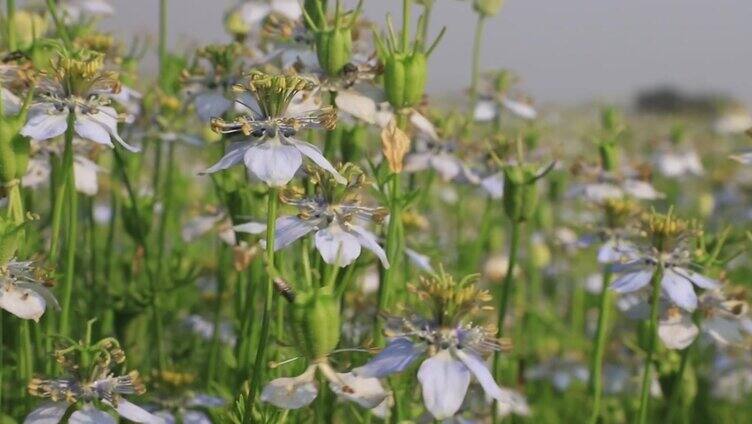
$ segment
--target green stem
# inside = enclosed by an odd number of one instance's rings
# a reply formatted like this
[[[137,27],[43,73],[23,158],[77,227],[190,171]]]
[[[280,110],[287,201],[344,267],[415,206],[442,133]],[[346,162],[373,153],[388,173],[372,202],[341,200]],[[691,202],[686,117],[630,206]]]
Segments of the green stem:
[[[57,6],[54,0],[47,0],[47,7],[52,17],[56,27],[58,34],[62,40],[67,50],[72,50],[72,41],[64,24],[60,18],[58,13]]]
[[[511,233],[507,271],[503,282],[499,305],[497,328],[497,337],[500,338],[504,336],[504,325],[513,279],[513,275],[517,260],[522,228],[522,223],[512,219],[511,224]],[[496,380],[500,379],[501,357],[500,352],[495,351],[493,361],[493,374]],[[496,423],[498,415],[496,412],[498,407],[497,402],[494,402],[492,417],[492,421]]]
[[[390,267],[384,271],[383,276],[378,292],[377,313],[387,309],[389,304],[391,295],[394,289],[396,275],[398,275],[398,263],[401,257],[400,240],[401,211],[400,190],[400,174],[394,174],[392,178],[390,193],[391,204],[386,243],[386,252]],[[375,343],[380,344],[383,340],[383,336],[381,330],[381,321],[377,320],[374,326],[374,332],[373,336]]]
[[[610,289],[609,287],[612,274],[610,265],[606,265],[602,280],[603,284],[599,298],[599,315],[597,324],[595,349],[592,357],[589,387],[593,401],[591,415],[588,423],[595,424],[600,416],[602,393],[602,375],[603,359],[607,335],[607,324],[609,319],[610,303]]]
[[[11,52],[17,51],[16,31],[15,26],[15,16],[16,4],[15,0],[6,0],[7,12],[7,33],[8,47]]]
[[[650,397],[651,375],[651,367],[654,354],[657,343],[657,328],[660,306],[660,301],[661,283],[663,272],[662,266],[658,265],[651,279],[652,294],[651,295],[651,311],[649,325],[648,329],[649,333],[648,349],[644,364],[643,376],[641,390],[640,404],[638,418],[638,424],[644,424],[647,422],[648,409]]]
[[[263,379],[264,365],[269,342],[270,322],[272,317],[273,289],[273,278],[270,272],[268,274],[265,289],[264,307],[260,339],[251,380],[251,389],[246,407],[246,415],[250,417],[255,400],[256,395]],[[268,265],[274,267],[274,257],[276,222],[278,199],[278,188],[270,188],[268,195],[266,247],[266,253]]]
[[[60,322],[59,329],[60,335],[66,337],[70,335],[70,330],[69,326],[71,309],[71,304],[75,270],[75,262],[77,230],[78,219],[77,212],[77,194],[75,186],[75,178],[73,160],[73,137],[75,118],[75,114],[70,112],[67,119],[68,124],[65,135],[65,147],[63,161],[63,167],[65,186],[65,196],[61,195],[59,201],[61,204],[64,197],[68,206],[68,222],[66,246],[66,257],[63,283]]]
[[[153,274],[149,266],[150,252],[149,244],[144,234],[140,225],[136,225],[136,236],[137,242],[143,251],[144,259],[144,267],[149,285],[150,295],[150,308],[153,316],[157,358],[158,360],[158,371],[166,370],[167,362],[164,347],[164,332],[162,318],[159,308],[159,292],[156,279],[159,278]],[[125,162],[116,148],[112,150],[114,155],[131,204],[131,211],[137,224],[142,222],[138,207],[138,199],[127,172]]]
[[[477,101],[478,84],[480,69],[481,48],[484,26],[485,26],[486,18],[484,14],[480,13],[479,12],[477,20],[473,45],[472,58],[471,80],[469,92],[470,104],[469,116],[472,118]]]
[[[410,34],[411,8],[411,0],[403,0],[403,16],[402,39],[402,51],[406,52],[408,50]]]
[[[159,72],[160,83],[164,76],[166,67],[167,45],[167,0],[160,0],[159,7],[159,37],[158,44]]]
[[[691,344],[681,352],[680,366],[671,386],[671,392],[669,396],[665,423],[670,424],[673,422],[676,410],[676,406],[679,399],[682,385],[682,381],[689,361],[690,351],[693,345]]]

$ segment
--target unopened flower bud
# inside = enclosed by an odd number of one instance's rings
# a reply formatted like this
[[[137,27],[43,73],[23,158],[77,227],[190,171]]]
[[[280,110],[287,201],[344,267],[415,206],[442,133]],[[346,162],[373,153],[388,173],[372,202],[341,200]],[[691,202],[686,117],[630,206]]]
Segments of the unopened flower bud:
[[[482,15],[487,17],[496,15],[500,10],[504,4],[504,0],[474,0],[473,6],[476,12]]]
[[[338,299],[326,289],[321,289],[316,292],[296,294],[295,299],[288,309],[293,339],[301,352],[309,359],[319,359],[325,357],[334,350],[339,342],[340,334],[340,305]]]

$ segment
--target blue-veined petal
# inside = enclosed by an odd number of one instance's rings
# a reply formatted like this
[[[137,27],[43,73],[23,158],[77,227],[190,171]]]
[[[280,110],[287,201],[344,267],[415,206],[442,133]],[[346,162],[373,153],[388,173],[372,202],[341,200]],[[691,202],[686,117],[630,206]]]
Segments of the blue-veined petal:
[[[354,375],[366,377],[384,378],[392,374],[402,372],[418,357],[424,352],[424,348],[415,345],[408,338],[396,338],[390,342],[387,346],[366,364],[353,370]]]

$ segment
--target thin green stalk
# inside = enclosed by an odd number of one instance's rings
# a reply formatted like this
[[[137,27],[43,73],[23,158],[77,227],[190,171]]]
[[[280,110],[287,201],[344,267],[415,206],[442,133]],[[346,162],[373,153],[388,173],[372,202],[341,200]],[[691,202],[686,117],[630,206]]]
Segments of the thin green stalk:
[[[159,73],[160,81],[164,75],[166,67],[167,45],[167,0],[160,0],[159,7],[159,38],[158,43]]]
[[[679,401],[683,377],[689,362],[690,351],[692,348],[693,344],[691,344],[681,352],[680,366],[671,386],[671,392],[669,396],[665,423],[670,424],[673,422],[676,411],[677,402]]]
[[[511,233],[507,271],[503,282],[501,296],[499,302],[497,329],[497,337],[503,337],[504,333],[504,325],[513,279],[513,275],[517,260],[519,251],[522,227],[522,223],[512,219],[511,226]],[[493,376],[498,380],[500,376],[501,360],[500,352],[494,352],[493,365]],[[498,420],[496,411],[498,407],[497,402],[494,403],[492,419],[494,423]]]
[[[65,184],[65,196],[60,196],[60,203],[64,198],[67,204],[68,214],[68,221],[66,247],[66,257],[64,273],[59,331],[61,335],[66,337],[70,335],[70,330],[69,326],[71,309],[71,304],[75,270],[75,262],[77,230],[78,219],[77,214],[77,194],[75,186],[75,175],[73,169],[73,135],[75,119],[75,114],[69,113],[67,120],[67,127],[65,135],[65,146],[63,162],[63,168]]]
[[[411,11],[411,0],[403,0],[403,16],[402,39],[402,51],[408,51],[410,35]]]
[[[6,0],[7,18],[7,33],[8,49],[12,52],[17,50],[16,31],[15,26],[15,16],[16,4],[15,0]]]
[[[386,252],[390,265],[389,269],[384,270],[383,277],[378,292],[378,296],[377,311],[380,312],[385,310],[389,304],[391,295],[395,287],[395,276],[398,275],[398,263],[401,253],[399,236],[401,221],[400,185],[400,174],[394,174],[392,178],[390,193],[391,203],[389,221],[387,231],[386,248]],[[374,331],[373,338],[377,344],[382,343],[381,325],[381,321],[377,320],[374,326]]]
[[[273,290],[273,277],[269,272],[267,279],[265,290],[264,308],[262,322],[261,333],[251,381],[251,389],[246,407],[248,419],[251,412],[262,380],[265,367],[264,365],[269,343],[270,324],[272,316]],[[277,207],[278,207],[278,189],[270,187],[268,195],[266,246],[266,254],[268,265],[274,267],[274,256]]]
[[[606,265],[604,272],[602,281],[603,285],[599,297],[599,314],[597,326],[594,352],[591,361],[589,386],[593,401],[591,415],[588,423],[595,424],[600,416],[602,395],[602,376],[603,358],[605,350],[607,335],[606,327],[609,319],[610,305],[610,283],[612,274],[610,265]]]
[[[661,283],[663,272],[662,266],[658,265],[651,279],[652,294],[651,295],[651,311],[649,325],[648,329],[649,335],[648,349],[644,364],[638,420],[638,424],[645,424],[647,421],[648,410],[650,397],[651,375],[651,366],[657,342],[657,328],[660,306],[660,301]]]
[[[58,34],[62,40],[67,50],[72,50],[73,44],[70,36],[64,24],[60,18],[58,11],[57,6],[54,0],[47,0],[47,7],[52,17],[56,27]]]
[[[144,259],[144,267],[149,285],[150,295],[150,307],[154,322],[153,326],[155,334],[156,350],[158,362],[158,371],[166,370],[167,362],[164,347],[164,332],[161,314],[159,308],[159,292],[157,285],[156,277],[152,272],[149,265],[150,253],[149,243],[144,234],[141,227],[136,225],[137,234],[136,235],[137,241],[143,251]],[[127,172],[125,162],[117,149],[113,149],[114,155],[131,204],[131,212],[138,223],[142,222],[138,207],[138,199]]]
[[[486,16],[482,13],[478,13],[477,23],[476,24],[472,55],[472,60],[471,79],[469,93],[470,103],[469,116],[472,118],[477,101],[478,83],[480,70],[481,48],[484,27],[486,20]]]

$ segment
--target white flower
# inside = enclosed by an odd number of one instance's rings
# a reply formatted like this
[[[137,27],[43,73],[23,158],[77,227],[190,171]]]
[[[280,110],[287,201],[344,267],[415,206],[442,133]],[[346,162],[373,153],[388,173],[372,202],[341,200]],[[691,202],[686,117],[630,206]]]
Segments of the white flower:
[[[474,111],[474,119],[479,122],[488,122],[496,120],[499,116],[502,110],[506,110],[510,112],[516,117],[527,120],[533,120],[537,118],[538,114],[535,108],[529,103],[524,101],[511,99],[507,96],[502,96],[497,99],[482,99],[477,102]]]
[[[479,353],[497,349],[496,345],[480,327],[440,328],[422,320],[409,321],[403,320],[405,331],[393,338],[385,348],[366,364],[353,370],[353,374],[360,377],[381,378],[404,371],[416,360],[427,353],[429,357],[421,363],[417,376],[422,388],[423,400],[427,409],[435,418],[440,420],[452,417],[461,407],[469,386],[471,376],[475,377],[487,395],[496,400],[502,405],[513,406],[513,412],[525,415],[529,413],[528,407],[518,394],[498,386]],[[414,337],[418,342],[410,341]]]
[[[257,28],[268,15],[272,13],[278,13],[293,21],[297,21],[302,15],[302,10],[297,0],[271,0],[270,2],[254,0],[249,1],[245,1],[237,7],[241,17],[250,28]]]
[[[32,146],[39,148],[39,150],[29,161],[26,173],[21,180],[22,187],[36,188],[49,182],[51,171],[51,156],[54,154],[59,156],[60,152],[54,145],[32,141]],[[74,141],[74,147],[75,151],[73,159],[73,165],[76,190],[80,193],[90,196],[95,196],[98,192],[98,173],[103,170],[98,165],[83,154],[82,145],[83,140],[76,138]]]
[[[133,372],[124,376],[114,376],[105,368],[90,381],[80,381],[72,379],[45,380],[35,379],[30,383],[30,389],[35,395],[53,400],[40,406],[31,412],[25,419],[24,424],[47,424],[58,423],[69,407],[75,405],[75,410],[70,418],[69,423],[109,423],[116,424],[116,420],[107,412],[114,411],[121,417],[137,423],[154,424],[164,424],[164,420],[150,413],[144,409],[126,400],[122,395],[136,393],[142,391],[137,373]],[[106,412],[95,407],[95,400],[111,408]],[[62,403],[63,398],[68,401]]]
[[[308,128],[332,128],[336,119],[336,112],[330,107],[321,108],[313,101],[304,101],[303,92],[296,89],[287,88],[290,92],[286,97],[277,92],[273,92],[278,96],[287,99],[282,111],[272,112],[260,97],[253,98],[246,96],[238,101],[247,108],[249,115],[240,117],[230,123],[217,119],[212,122],[213,127],[223,133],[242,132],[248,139],[232,144],[223,158],[204,172],[213,173],[243,163],[251,174],[271,186],[279,187],[285,185],[293,178],[300,167],[304,156],[308,158],[321,168],[329,172],[341,183],[347,182],[314,145],[295,138],[296,132]],[[299,86],[305,84],[301,78],[295,83]],[[255,96],[262,96],[258,92],[254,91]],[[280,113],[272,117],[273,113]]]
[[[389,268],[389,262],[383,249],[378,243],[376,236],[362,226],[342,218],[339,211],[350,212],[340,206],[338,211],[321,208],[319,214],[305,219],[298,216],[284,216],[276,219],[275,240],[274,247],[276,251],[284,248],[310,233],[315,232],[314,239],[316,248],[326,263],[344,267],[349,265],[357,259],[363,247],[377,256],[385,268]],[[262,233],[265,229],[265,225],[252,222],[235,226],[234,231],[256,234]]]
[[[76,116],[74,123],[74,131],[82,138],[113,148],[112,138],[129,151],[136,152],[141,150],[126,143],[119,135],[117,131],[117,112],[111,106],[100,106],[96,108],[91,108],[83,106],[75,106],[73,109]],[[67,120],[71,109],[51,103],[39,103],[31,106],[27,122],[21,131],[22,135],[38,140],[47,140],[62,135],[68,129]]]
[[[658,333],[665,346],[671,349],[684,349],[692,343],[700,332],[706,335],[715,343],[720,346],[738,345],[742,343],[745,337],[752,334],[752,322],[748,314],[748,305],[742,301],[728,298],[719,288],[702,294],[698,308],[701,317],[699,329],[694,323],[690,314],[675,308],[666,308],[659,323]]]
[[[93,18],[112,16],[114,13],[114,9],[106,0],[73,0],[62,3],[62,9],[64,17],[67,22],[80,21],[86,18],[94,17]]]
[[[663,267],[663,274],[660,282],[662,293],[675,304],[686,311],[691,312],[697,308],[698,299],[692,285],[708,290],[719,288],[719,282],[688,269],[689,264],[684,251],[678,249],[660,259]],[[611,288],[618,293],[631,293],[642,289],[648,285],[659,264],[659,260],[649,255],[642,255],[625,263],[612,265],[613,271],[621,275],[613,281]]]
[[[13,260],[0,268],[0,307],[22,319],[30,319],[38,322],[48,306],[59,309],[59,305],[53,294],[40,282],[34,277],[34,270],[30,261],[22,262]]]
[[[688,175],[702,175],[704,171],[702,164],[698,155],[694,150],[689,150],[682,152],[664,152],[660,153],[656,156],[654,161],[660,173],[667,177],[672,178]]]
[[[284,377],[273,380],[264,387],[260,398],[263,402],[267,402],[284,409],[298,409],[306,406],[313,402],[318,395],[318,391],[315,381],[315,374],[317,370],[327,379],[331,390],[341,398],[357,403],[361,406],[368,409],[376,408],[387,398],[387,394],[384,390],[378,379],[358,377],[351,373],[338,373],[332,369],[327,361],[319,361],[309,366],[303,374],[292,378]]]

